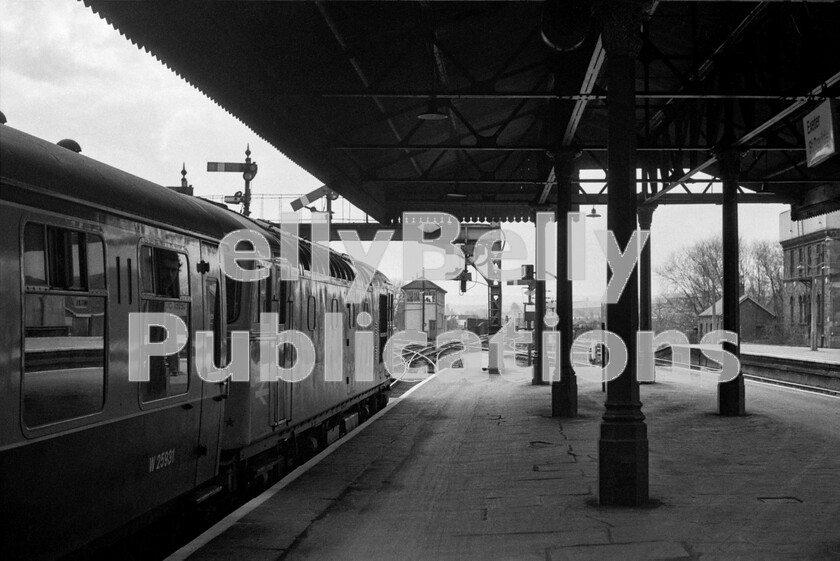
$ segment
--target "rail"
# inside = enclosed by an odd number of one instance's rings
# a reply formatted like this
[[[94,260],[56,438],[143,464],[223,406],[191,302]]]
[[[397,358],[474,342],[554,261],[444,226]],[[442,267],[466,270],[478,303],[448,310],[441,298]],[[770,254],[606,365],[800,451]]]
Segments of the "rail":
[[[291,203],[303,196],[299,194],[251,194],[251,212],[254,217],[275,222],[280,221],[281,213],[287,214],[292,213],[296,214],[300,222],[308,222],[310,218],[310,211],[304,208],[296,212],[292,210]],[[376,223],[375,220],[343,198],[339,197],[331,203],[333,215],[332,223],[357,223],[361,222]],[[209,195],[200,197],[215,202],[224,203],[224,195]],[[324,205],[319,201],[312,205],[317,206],[321,212],[325,210]]]

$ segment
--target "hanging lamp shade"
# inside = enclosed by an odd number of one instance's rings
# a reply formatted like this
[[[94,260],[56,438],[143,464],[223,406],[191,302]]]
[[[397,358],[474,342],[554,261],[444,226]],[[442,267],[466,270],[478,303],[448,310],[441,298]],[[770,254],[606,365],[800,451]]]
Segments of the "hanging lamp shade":
[[[437,99],[434,97],[430,97],[426,110],[417,116],[418,119],[426,121],[437,121],[449,119],[449,116],[438,108]]]

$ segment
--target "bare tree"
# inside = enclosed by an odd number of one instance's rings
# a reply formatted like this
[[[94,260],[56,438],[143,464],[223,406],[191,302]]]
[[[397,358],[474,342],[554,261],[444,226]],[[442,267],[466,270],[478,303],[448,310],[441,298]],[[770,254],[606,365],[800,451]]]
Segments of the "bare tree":
[[[400,290],[396,294],[394,302],[393,319],[396,330],[401,331],[405,329],[405,297],[404,292]]]
[[[723,262],[722,241],[720,236],[699,240],[693,245],[671,255],[665,264],[657,269],[657,273],[665,282],[664,293],[657,303],[654,315],[660,325],[668,325],[670,329],[693,324],[698,314],[722,298],[723,279],[722,266]],[[778,243],[771,241],[759,241],[748,244],[740,243],[739,258],[740,281],[745,293],[781,317],[784,299],[783,274],[783,252]]]
[[[673,253],[665,264],[657,269],[657,274],[665,280],[665,293],[682,298],[695,316],[718,300],[722,295],[723,278],[722,267],[722,242],[720,236],[701,240],[686,249]]]
[[[685,334],[691,339],[693,337],[696,326],[696,316],[692,306],[686,298],[674,293],[661,295],[653,300],[652,305],[652,324],[655,331],[660,332],[667,330],[676,330]]]
[[[783,252],[779,244],[768,240],[754,242],[748,246],[746,254],[747,267],[743,274],[746,285],[746,293],[775,313],[777,317],[781,317],[783,313],[784,297],[783,268]]]

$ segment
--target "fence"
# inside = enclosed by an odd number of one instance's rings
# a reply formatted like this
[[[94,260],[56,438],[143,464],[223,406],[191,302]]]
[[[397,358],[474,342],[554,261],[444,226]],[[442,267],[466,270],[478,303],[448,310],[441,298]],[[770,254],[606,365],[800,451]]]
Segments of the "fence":
[[[291,202],[304,195],[284,194],[280,195],[252,194],[251,201],[251,213],[253,217],[275,222],[280,220],[281,213],[293,213],[297,215],[300,222],[306,222],[310,220],[311,212],[305,208],[296,212],[292,211]],[[365,213],[342,197],[332,201],[333,223],[365,222],[376,222]],[[322,199],[310,205],[321,211],[326,211],[326,201]],[[215,202],[224,203],[224,195],[211,195],[202,197]],[[229,205],[231,209],[238,210],[238,205]]]

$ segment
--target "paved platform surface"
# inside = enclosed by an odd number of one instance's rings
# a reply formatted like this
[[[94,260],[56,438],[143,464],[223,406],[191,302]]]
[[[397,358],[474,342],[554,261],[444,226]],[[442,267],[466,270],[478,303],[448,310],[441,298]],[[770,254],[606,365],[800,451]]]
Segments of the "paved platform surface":
[[[479,370],[486,353],[465,356],[466,369],[444,371],[393,406],[387,413],[191,556],[190,560],[520,560],[559,561],[840,559],[840,399],[747,382],[747,417],[725,418],[716,415],[716,386],[713,378],[659,371],[656,384],[641,387],[650,445],[650,506],[643,508],[599,507],[597,445],[604,398],[599,382],[579,379],[579,419],[559,420],[550,417],[550,387],[530,385],[530,370],[517,367],[498,377]]]
[[[741,345],[741,353],[762,355],[800,360],[811,362],[820,362],[840,365],[840,349],[836,349],[820,348],[814,351],[807,347],[782,346],[745,343]]]

